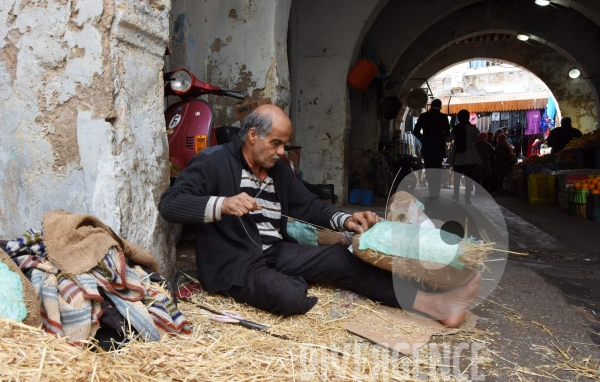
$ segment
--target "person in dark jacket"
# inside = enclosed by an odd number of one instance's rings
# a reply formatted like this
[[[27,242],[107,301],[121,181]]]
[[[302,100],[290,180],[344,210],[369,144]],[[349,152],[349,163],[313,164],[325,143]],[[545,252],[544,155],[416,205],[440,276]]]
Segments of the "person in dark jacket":
[[[445,294],[432,294],[416,289],[410,281],[401,279],[356,257],[340,244],[316,247],[299,244],[287,234],[287,216],[334,230],[363,232],[379,220],[373,212],[359,212],[352,215],[346,214],[333,205],[322,201],[308,191],[284,162],[278,159],[285,153],[284,146],[289,140],[292,132],[291,122],[282,109],[272,105],[262,105],[244,119],[239,135],[229,143],[205,149],[191,159],[188,167],[181,172],[174,185],[165,191],[159,205],[160,214],[169,222],[194,225],[196,237],[196,252],[199,281],[207,292],[218,292],[229,296],[237,301],[283,316],[306,313],[317,301],[315,297],[307,297],[307,281],[332,283],[339,287],[347,288],[390,306],[416,310],[438,319],[445,325],[454,327],[462,322],[466,310],[478,295],[481,275],[477,274],[468,284]]]
[[[572,126],[572,122],[570,117],[565,117],[561,119],[561,126],[556,128],[551,131],[547,139],[548,146],[552,147],[551,153],[555,154],[559,152],[564,149],[569,142],[574,138],[578,138],[582,137],[581,131],[573,127]]]
[[[512,162],[515,157],[515,155],[507,140],[507,137],[502,133],[497,136],[497,144],[495,148],[495,158],[496,186],[498,192],[504,192],[504,182],[509,172]]]
[[[438,199],[440,195],[441,181],[441,170],[443,158],[446,156],[446,140],[450,133],[450,126],[448,116],[441,112],[442,102],[438,99],[431,101],[431,106],[430,110],[420,115],[414,129],[413,134],[422,143],[422,153],[425,165],[430,199]],[[435,169],[435,171],[427,171],[427,169]]]
[[[488,133],[480,133],[477,137],[476,142],[474,146],[482,161],[482,163],[476,166],[473,172],[473,179],[484,189],[490,193],[490,181],[492,177],[491,161],[494,155],[494,148],[488,141]]]

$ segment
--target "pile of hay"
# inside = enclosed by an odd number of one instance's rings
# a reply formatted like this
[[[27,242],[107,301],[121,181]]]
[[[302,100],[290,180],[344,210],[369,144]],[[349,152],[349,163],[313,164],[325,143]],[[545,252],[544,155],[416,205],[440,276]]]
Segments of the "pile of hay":
[[[236,325],[210,321],[210,314],[191,303],[181,302],[179,307],[194,328],[192,334],[166,337],[162,342],[144,342],[137,339],[117,350],[109,352],[96,352],[71,346],[62,338],[57,338],[38,329],[11,321],[0,319],[0,361],[3,366],[0,370],[0,380],[22,380],[115,381],[122,380],[145,381],[222,381],[245,380],[276,381],[339,380],[411,380],[415,374],[433,376],[430,380],[448,380],[436,366],[437,361],[430,358],[425,346],[422,350],[422,355],[416,358],[400,355],[373,344],[342,329],[340,325],[343,320],[369,313],[377,304],[348,292],[326,287],[312,287],[309,294],[319,297],[319,302],[307,315],[282,318],[235,302],[231,299],[206,293],[194,295],[194,301],[219,311],[227,309],[236,311],[249,320],[269,325],[272,333],[288,336],[292,340],[284,340]],[[485,341],[483,334],[461,332],[451,337],[461,341]],[[490,365],[491,359],[480,352],[479,357],[483,356],[481,365]],[[419,330],[412,327],[397,330]]]

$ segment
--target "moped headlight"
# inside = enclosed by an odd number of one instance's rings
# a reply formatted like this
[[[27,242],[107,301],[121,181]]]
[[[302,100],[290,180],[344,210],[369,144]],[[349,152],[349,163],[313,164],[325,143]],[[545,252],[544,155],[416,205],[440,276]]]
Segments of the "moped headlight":
[[[171,89],[176,92],[181,93],[186,93],[191,88],[192,84],[192,78],[189,72],[185,70],[179,70],[174,73],[171,77],[170,82]]]

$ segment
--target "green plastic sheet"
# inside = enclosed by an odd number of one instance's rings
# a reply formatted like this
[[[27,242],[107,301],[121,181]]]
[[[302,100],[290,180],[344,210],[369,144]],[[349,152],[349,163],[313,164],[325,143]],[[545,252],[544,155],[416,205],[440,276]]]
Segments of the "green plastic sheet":
[[[297,221],[287,222],[287,232],[290,237],[296,240],[299,244],[315,246],[318,246],[318,241],[317,228],[311,225]]]
[[[463,270],[463,265],[457,260],[461,254],[459,246],[461,240],[459,236],[434,228],[421,228],[415,225],[391,221],[385,221],[376,224],[361,236],[359,242],[359,251],[370,250],[388,255],[413,259],[440,264],[449,265],[459,270]]]
[[[27,311],[23,295],[23,287],[20,276],[9,269],[7,265],[0,261],[0,316],[9,319],[20,322],[24,320],[27,315]]]

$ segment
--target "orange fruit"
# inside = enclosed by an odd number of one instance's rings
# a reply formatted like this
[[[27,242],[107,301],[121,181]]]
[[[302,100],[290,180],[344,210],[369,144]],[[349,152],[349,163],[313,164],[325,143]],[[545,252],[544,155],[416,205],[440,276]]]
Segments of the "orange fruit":
[[[589,185],[588,183],[588,189],[591,190],[596,189],[597,187],[597,185],[595,184],[590,183]]]
[[[589,185],[587,183],[583,183],[585,184],[582,184],[581,189],[585,190],[589,189]]]
[[[574,183],[574,188],[576,189],[580,189],[582,188],[582,184],[578,182]]]
[[[597,188],[593,190],[590,192],[594,195],[600,195],[600,189]]]
[[[594,178],[589,182],[592,184],[598,184],[596,183],[600,182],[600,178]]]
[[[585,184],[588,184],[590,181],[589,177],[588,179],[584,179],[582,182]]]

